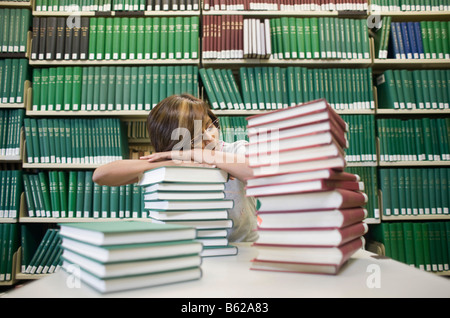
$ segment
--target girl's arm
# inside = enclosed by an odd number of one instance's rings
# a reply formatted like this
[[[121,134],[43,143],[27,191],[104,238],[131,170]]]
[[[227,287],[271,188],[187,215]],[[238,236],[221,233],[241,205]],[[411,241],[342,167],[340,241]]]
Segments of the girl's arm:
[[[93,181],[100,185],[117,186],[129,184],[138,182],[140,175],[145,171],[164,166],[181,164],[183,165],[206,166],[211,167],[207,164],[201,164],[191,161],[178,162],[168,159],[155,162],[151,162],[144,160],[118,160],[101,166],[96,169],[93,174]]]
[[[129,184],[137,182],[140,175],[145,171],[162,166],[169,165],[174,165],[173,161],[169,160],[154,162],[149,162],[141,160],[118,160],[101,166],[95,169],[92,180],[96,183],[100,185],[117,186]]]
[[[172,160],[176,162],[184,162],[192,160],[196,162],[211,165],[221,169],[227,172],[232,176],[240,180],[245,183],[246,179],[253,176],[253,172],[248,163],[248,160],[244,154],[229,153],[211,150],[201,149],[193,149],[195,150],[183,151],[173,151],[156,153],[140,158],[144,161],[151,163],[161,162],[161,160]]]

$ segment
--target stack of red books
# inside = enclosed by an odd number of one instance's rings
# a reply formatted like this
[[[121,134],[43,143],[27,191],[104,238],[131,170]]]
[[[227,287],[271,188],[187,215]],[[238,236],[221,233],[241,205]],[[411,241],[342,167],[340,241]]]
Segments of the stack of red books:
[[[258,198],[257,212],[259,221],[258,233],[260,238],[253,244],[259,253],[252,263],[251,269],[294,272],[337,274],[350,257],[359,249],[363,247],[364,235],[367,231],[367,226],[363,221],[368,214],[364,207],[367,202],[367,196],[364,192],[364,186],[358,175],[346,172],[345,150],[349,146],[346,136],[348,126],[323,98],[297,106],[248,117],[249,142],[247,154],[254,176],[247,180],[246,194]]]

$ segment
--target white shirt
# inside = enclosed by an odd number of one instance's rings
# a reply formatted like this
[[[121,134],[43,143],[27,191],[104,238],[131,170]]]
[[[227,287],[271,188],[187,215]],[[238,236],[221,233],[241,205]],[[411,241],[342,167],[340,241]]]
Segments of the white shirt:
[[[231,199],[235,202],[233,208],[229,210],[229,216],[233,221],[233,227],[228,234],[228,238],[230,242],[240,242],[245,241],[249,242],[256,241],[258,235],[256,231],[257,227],[256,206],[256,199],[253,197],[246,197],[245,184],[236,178],[230,179],[225,185],[225,195],[226,199]],[[244,140],[231,143],[220,142],[223,143],[222,147],[218,146],[216,149],[223,152],[245,155],[245,146],[247,142]]]

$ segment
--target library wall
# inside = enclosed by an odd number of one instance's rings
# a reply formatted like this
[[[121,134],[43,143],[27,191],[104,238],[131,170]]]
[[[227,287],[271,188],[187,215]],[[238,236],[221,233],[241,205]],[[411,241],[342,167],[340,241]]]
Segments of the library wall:
[[[10,285],[21,279],[34,279],[57,270],[60,251],[48,248],[48,253],[37,255],[43,246],[58,246],[57,222],[109,220],[120,218],[148,218],[140,200],[139,188],[133,186],[113,187],[99,186],[92,182],[91,174],[98,165],[122,158],[136,159],[151,152],[145,121],[148,112],[164,97],[185,92],[204,99],[221,119],[221,136],[227,143],[246,138],[246,117],[324,97],[349,125],[347,159],[347,170],[360,175],[369,198],[367,248],[422,269],[448,275],[450,249],[449,193],[450,127],[450,29],[448,4],[443,1],[374,1],[370,3],[349,1],[220,1],[99,0],[33,1],[0,1],[0,137],[0,176],[2,183],[0,196],[1,284]]]

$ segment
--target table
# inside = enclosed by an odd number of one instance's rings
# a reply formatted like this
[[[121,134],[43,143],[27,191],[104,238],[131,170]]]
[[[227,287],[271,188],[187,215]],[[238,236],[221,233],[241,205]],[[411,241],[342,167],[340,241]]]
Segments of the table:
[[[29,283],[5,294],[2,298],[95,298],[99,297],[142,298],[271,298],[354,297],[411,298],[419,297],[446,298],[450,297],[450,279],[416,269],[407,265],[391,259],[382,257],[364,250],[358,250],[336,276],[311,274],[307,274],[272,272],[250,270],[251,259],[255,258],[257,251],[248,243],[237,243],[239,251],[238,256],[231,256],[204,258],[201,267],[204,274],[200,280],[146,288],[102,295],[84,284],[74,287],[68,284],[70,278],[68,274],[62,271]]]

